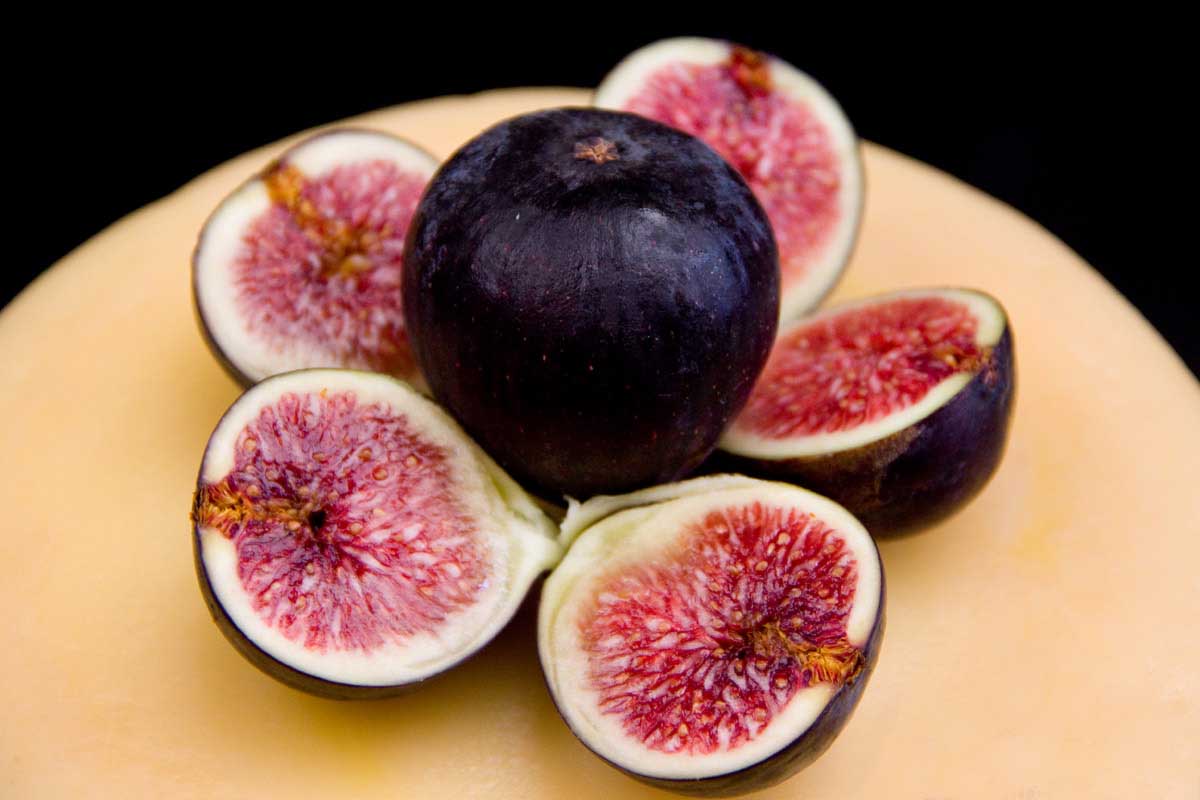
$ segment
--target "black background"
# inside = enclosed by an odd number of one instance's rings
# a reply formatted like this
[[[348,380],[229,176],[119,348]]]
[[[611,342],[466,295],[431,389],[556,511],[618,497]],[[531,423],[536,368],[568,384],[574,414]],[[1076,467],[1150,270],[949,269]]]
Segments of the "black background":
[[[1146,89],[1159,83],[1155,68],[1124,39],[1094,36],[1069,27],[1034,36],[1021,27],[986,38],[933,32],[859,35],[841,22],[808,30],[791,25],[600,25],[618,6],[597,7],[595,23],[568,23],[554,29],[475,19],[470,31],[445,38],[447,23],[406,28],[402,21],[311,19],[301,32],[248,22],[243,28],[214,30],[185,40],[174,35],[82,36],[45,42],[32,60],[9,63],[9,103],[25,122],[18,132],[9,197],[20,202],[19,227],[9,226],[10,259],[0,284],[1,305],[55,260],[112,222],[228,158],[306,127],[395,103],[437,95],[524,85],[592,86],[627,52],[664,35],[699,34],[733,39],[780,55],[816,77],[837,97],[862,136],[931,163],[1017,207],[1077,250],[1140,309],[1196,372],[1200,372],[1200,336],[1182,281],[1195,258],[1167,250],[1161,179],[1181,169],[1167,109]]]

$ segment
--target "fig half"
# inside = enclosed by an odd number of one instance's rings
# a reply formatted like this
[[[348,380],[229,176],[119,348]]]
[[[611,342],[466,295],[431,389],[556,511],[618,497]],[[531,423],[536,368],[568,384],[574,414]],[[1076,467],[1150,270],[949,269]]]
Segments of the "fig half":
[[[565,721],[584,744],[615,767],[648,784],[684,794],[703,796],[740,794],[779,783],[814,760],[829,747],[856,707],[876,662],[884,625],[884,578],[876,546],[861,524],[834,502],[797,487],[736,476],[712,476],[616,498],[602,497],[572,507],[563,525],[563,543],[574,542],[544,586],[539,612],[539,650],[549,689]]]
[[[597,106],[636,113],[673,126],[701,138],[732,164],[747,181],[769,216],[778,244],[781,273],[781,318],[786,321],[816,306],[841,275],[857,237],[863,198],[863,175],[856,133],[835,99],[815,80],[779,58],[728,42],[701,38],[673,38],[653,43],[627,56],[601,83],[594,98]]]
[[[192,513],[196,564],[201,590],[218,626],[235,647],[257,667],[292,687],[334,698],[386,697],[459,663],[489,641],[511,618],[536,577],[557,562],[556,528],[524,492],[475,445],[444,412],[403,383],[383,375],[343,370],[306,370],[266,379],[242,395],[224,415],[211,437],[201,465]]]
[[[919,289],[891,293],[843,305],[783,327],[749,402],[722,438],[715,467],[793,482],[833,498],[854,513],[874,535],[896,535],[916,531],[953,513],[982,489],[1001,461],[1006,442],[1015,383],[1012,339],[1006,314],[998,302],[984,293],[962,289]]]
[[[214,354],[243,387],[271,375],[302,368],[341,367],[383,372],[420,384],[403,323],[401,295],[403,245],[413,211],[438,162],[433,156],[400,138],[374,131],[341,129],[320,133],[299,143],[224,200],[204,225],[193,259],[193,297],[204,336]]]

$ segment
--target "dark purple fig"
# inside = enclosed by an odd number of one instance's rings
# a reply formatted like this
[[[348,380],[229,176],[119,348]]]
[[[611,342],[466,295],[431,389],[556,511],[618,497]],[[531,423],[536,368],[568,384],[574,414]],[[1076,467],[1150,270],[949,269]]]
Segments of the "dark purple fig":
[[[953,513],[979,492],[997,468],[1005,448],[1015,383],[1012,340],[1005,311],[994,299],[980,292],[958,289],[921,289],[892,293],[850,303],[784,327],[747,406],[725,433],[712,466],[797,483],[834,499],[855,514],[873,534],[884,536],[915,532]]]
[[[742,406],[766,358],[777,326],[779,269],[769,222],[744,181],[711,149],[696,138],[639,116],[589,109],[559,109],[523,115],[497,125],[462,147],[436,174],[416,211],[405,253],[405,319],[418,362],[434,394],[492,456],[517,479],[552,497],[622,491],[672,480],[695,468],[712,449],[725,425]]]
[[[539,612],[539,652],[549,688],[561,715],[584,744],[615,767],[644,782],[679,793],[700,796],[733,796],[776,784],[808,765],[829,747],[856,707],[877,659],[884,626],[884,577],[876,546],[862,525],[834,502],[797,487],[734,476],[712,476],[619,497],[600,497],[572,507],[563,525],[563,543],[571,548],[544,585]]]
[[[196,565],[203,596],[219,628],[245,658],[283,683],[319,695],[343,699],[389,696],[455,665],[487,643],[513,615],[536,577],[555,563],[559,554],[552,525],[525,493],[479,450],[444,412],[399,381],[383,375],[343,370],[306,370],[266,379],[242,395],[221,419],[205,451],[192,510]]]

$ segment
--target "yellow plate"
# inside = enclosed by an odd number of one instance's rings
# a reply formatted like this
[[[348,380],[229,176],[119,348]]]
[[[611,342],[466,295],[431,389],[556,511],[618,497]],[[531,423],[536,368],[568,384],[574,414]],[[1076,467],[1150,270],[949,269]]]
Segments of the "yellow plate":
[[[202,345],[190,308],[189,256],[204,218],[223,196],[283,147],[283,142],[234,160],[103,232],[61,261],[0,314],[0,598],[6,640],[0,651],[0,796],[109,797],[602,798],[660,796],[591,757],[560,721],[541,682],[530,604],[504,634],[467,665],[397,701],[350,704],[315,699],[278,685],[242,660],[210,622],[194,578],[187,511],[203,446],[218,417],[239,392]],[[888,627],[877,671],[851,724],[821,761],[763,797],[926,798],[1198,797],[1200,781],[1200,389],[1176,356],[1126,301],[1062,244],[1012,210],[938,172],[878,147],[867,146],[868,201],[862,240],[837,295],[849,297],[902,286],[954,284],[983,288],[1001,298],[1011,314],[1018,354],[1019,388],[1012,439],[1004,465],[987,490],[965,512],[926,534],[882,546],[889,584]],[[354,120],[411,138],[443,156],[494,120],[541,107],[588,102],[581,90],[520,90],[421,102]]]

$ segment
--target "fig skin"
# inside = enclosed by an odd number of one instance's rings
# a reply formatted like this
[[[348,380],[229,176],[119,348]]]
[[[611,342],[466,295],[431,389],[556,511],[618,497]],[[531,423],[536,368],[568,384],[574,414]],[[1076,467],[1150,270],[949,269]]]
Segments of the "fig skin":
[[[724,451],[716,452],[704,471],[731,471],[793,483],[823,494],[847,508],[875,537],[898,537],[917,533],[952,515],[983,490],[1004,456],[1015,391],[1015,371],[1011,328],[1008,324],[982,367],[958,393],[930,415],[885,438],[846,451],[778,460],[744,457]]]
[[[779,271],[775,241],[765,214],[741,177],[701,140],[653,121],[625,113],[575,108],[536,112],[498,124],[464,146],[435,175],[414,216],[405,249],[404,313],[416,360],[433,393],[483,448],[527,488],[547,498],[613,494],[673,480],[695,469],[714,448],[723,428],[743,406],[769,353],[778,322]],[[616,159],[581,157],[579,146],[602,139],[614,143]]]

